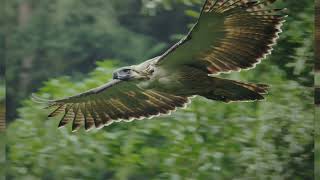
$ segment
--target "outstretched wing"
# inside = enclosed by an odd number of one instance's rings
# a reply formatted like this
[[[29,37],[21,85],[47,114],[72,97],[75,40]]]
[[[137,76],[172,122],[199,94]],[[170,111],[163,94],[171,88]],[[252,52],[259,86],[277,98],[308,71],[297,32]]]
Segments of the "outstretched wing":
[[[166,66],[166,68],[176,68],[182,65],[188,65],[202,69],[206,71],[210,74],[215,74],[223,72],[238,71],[245,69],[253,68],[257,64],[268,54],[270,54],[272,47],[275,43],[281,30],[281,26],[284,21],[284,17],[282,9],[274,9],[269,6],[276,0],[207,0],[204,5],[197,23],[195,25],[187,36],[171,48],[158,59],[157,66]]]
[[[55,108],[53,112],[48,117],[54,117],[63,112],[63,116],[58,127],[62,127],[71,122],[73,123],[72,128],[73,132],[77,130],[84,124],[86,130],[89,130],[95,127],[98,128],[108,125],[115,121],[119,121],[123,120],[130,121],[137,119],[148,118],[162,114],[167,114],[179,107],[183,107],[188,101],[188,97],[182,97],[164,93],[153,90],[147,90],[140,88],[133,82],[127,81],[113,80],[105,85],[88,91],[84,93],[74,96],[59,100],[48,101],[49,105],[49,108]]]

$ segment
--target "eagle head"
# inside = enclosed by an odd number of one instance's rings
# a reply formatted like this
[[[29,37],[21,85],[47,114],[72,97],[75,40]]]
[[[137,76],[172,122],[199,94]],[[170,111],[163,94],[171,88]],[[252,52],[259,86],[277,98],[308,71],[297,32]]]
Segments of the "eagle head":
[[[113,73],[113,79],[123,80],[128,81],[128,80],[145,79],[149,79],[149,73],[148,73],[144,71],[140,71],[135,68],[135,66],[131,66],[127,67],[124,67],[117,70]]]

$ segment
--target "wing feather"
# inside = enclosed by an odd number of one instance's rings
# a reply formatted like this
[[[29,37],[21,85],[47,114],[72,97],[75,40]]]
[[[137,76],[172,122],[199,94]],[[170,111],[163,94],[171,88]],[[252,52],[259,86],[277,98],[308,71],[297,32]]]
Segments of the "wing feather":
[[[73,118],[72,131],[74,132],[81,128],[81,127],[83,123],[82,123],[84,120],[82,113],[80,112],[80,108],[79,108],[81,104],[77,104],[79,105],[73,107],[74,116]]]
[[[94,119],[96,128],[100,129],[101,128],[102,128],[104,124],[103,123],[103,117],[100,116],[98,112],[97,112],[99,108],[99,104],[96,103],[96,100],[91,100],[91,108],[90,110],[91,114]]]
[[[275,45],[278,35],[281,31],[281,27],[285,16],[282,9],[272,8],[271,4],[276,0],[207,0],[204,5],[197,23],[195,25],[186,37],[172,47],[158,59],[156,65],[168,68],[177,68],[182,65],[189,65],[200,68],[210,74],[217,74],[222,72],[239,71],[243,69],[249,69],[254,67],[272,51],[272,46]]]
[[[49,117],[53,117],[63,112],[63,110],[64,112],[66,107],[65,106],[67,105],[64,104],[60,104],[62,105],[57,105],[56,111],[55,109],[52,113],[51,113],[47,116]]]
[[[84,121],[85,129],[88,130],[92,129],[93,128],[95,124],[94,125],[94,120],[90,114],[88,112],[87,107],[87,103],[85,102],[80,108],[81,111],[84,117]]]
[[[157,90],[146,90],[138,87],[135,83],[128,81],[120,81],[114,80],[104,85],[81,94],[57,100],[52,100],[48,101],[50,108],[54,108],[48,117],[53,117],[63,113],[62,117],[59,124],[59,128],[66,125],[70,122],[72,122],[72,132],[79,130],[83,126],[88,131],[94,128],[101,128],[104,126],[109,125],[113,122],[126,121],[131,121],[135,119],[139,119],[148,118],[162,114],[167,114],[179,107],[183,107],[188,101],[188,97],[182,97],[156,91]]]
[[[71,120],[70,117],[73,117],[71,107],[72,109],[73,104],[70,104],[66,105],[65,111],[63,117],[62,117],[58,126],[59,128],[64,126]]]

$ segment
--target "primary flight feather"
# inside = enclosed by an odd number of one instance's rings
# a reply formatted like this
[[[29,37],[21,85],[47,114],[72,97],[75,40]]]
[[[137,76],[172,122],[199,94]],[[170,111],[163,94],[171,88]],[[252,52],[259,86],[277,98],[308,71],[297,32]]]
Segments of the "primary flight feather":
[[[77,95],[58,100],[45,101],[55,110],[48,117],[64,114],[58,126],[62,127],[72,121],[72,131],[78,130],[83,124],[86,130],[99,128],[121,120],[128,121],[156,116],[168,113],[186,105],[190,101],[190,97],[197,95],[213,100],[226,102],[241,101],[252,101],[264,99],[263,94],[267,93],[268,86],[263,84],[251,84],[211,76],[215,74],[252,68],[269,54],[281,30],[281,26],[284,21],[283,9],[275,9],[270,6],[276,0],[206,0],[198,20],[187,36],[168,50],[162,55],[146,61],[138,65],[120,68],[113,73],[113,80],[102,86]],[[36,101],[42,100],[35,97]]]

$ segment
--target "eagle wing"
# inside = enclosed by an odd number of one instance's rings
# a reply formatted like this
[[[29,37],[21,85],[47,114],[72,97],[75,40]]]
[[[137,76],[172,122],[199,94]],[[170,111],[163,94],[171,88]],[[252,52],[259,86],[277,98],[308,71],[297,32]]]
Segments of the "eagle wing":
[[[114,121],[118,122],[122,120],[129,121],[136,119],[150,118],[162,114],[167,114],[179,107],[184,107],[189,100],[188,97],[177,96],[153,90],[146,90],[137,86],[135,82],[116,80],[112,80],[112,81],[100,87],[92,89],[86,92],[73,96],[64,99],[47,101],[49,104],[48,108],[54,108],[53,112],[48,117],[53,117],[62,113],[64,113],[58,127],[62,127],[72,121],[72,131],[77,131],[80,127],[84,125],[86,130],[89,130],[95,127],[100,129],[104,126],[109,125]],[[40,98],[34,97],[36,101],[42,101]]]
[[[281,30],[281,26],[284,21],[283,9],[274,9],[270,7],[275,0],[264,0],[259,1],[251,0],[206,0],[197,23],[194,26],[186,37],[176,44],[160,57],[157,63],[158,66],[164,66],[167,68],[176,68],[182,65],[189,65],[204,70],[210,74],[217,74],[222,72],[239,71],[242,69],[249,69],[255,67],[266,55],[271,53],[272,47],[275,43]]]

